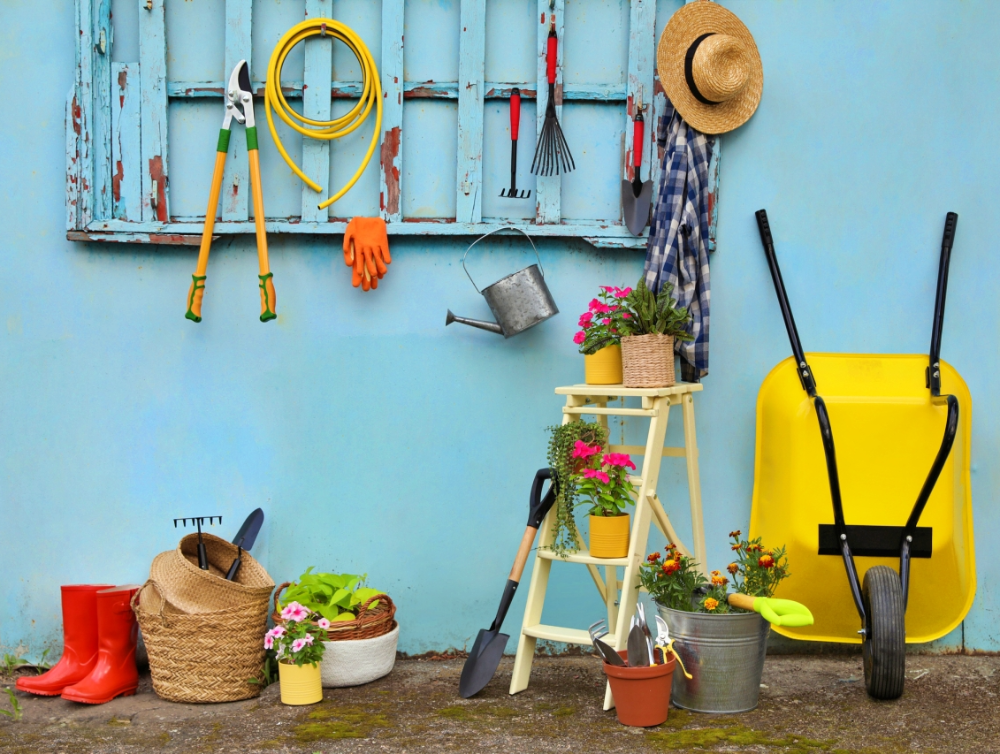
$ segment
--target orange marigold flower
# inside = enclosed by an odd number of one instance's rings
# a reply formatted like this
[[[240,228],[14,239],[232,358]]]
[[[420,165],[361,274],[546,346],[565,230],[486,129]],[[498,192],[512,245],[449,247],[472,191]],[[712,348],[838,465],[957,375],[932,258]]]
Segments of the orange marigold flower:
[[[680,568],[679,564],[673,561],[668,561],[664,565],[662,569],[664,574],[669,576],[676,572]]]
[[[774,560],[772,556],[765,554],[759,558],[758,563],[759,566],[765,568],[770,568],[774,566]]]
[[[682,557],[680,552],[678,551],[677,550],[674,554],[673,559],[675,563],[679,563]]]
[[[737,563],[733,562],[727,566],[727,569],[730,574],[734,575],[738,572],[739,568]]]
[[[714,572],[712,576],[711,581],[712,585],[717,587],[724,586],[728,583],[728,579],[717,572]]]
[[[713,611],[717,608],[719,604],[718,600],[709,597],[704,600],[703,605],[706,609],[706,610]]]
[[[655,552],[648,555],[647,562],[654,563],[660,559],[660,553]]]
[[[740,537],[742,532],[740,530],[736,530],[729,533],[729,537],[734,538],[738,538]]]
[[[676,545],[673,543],[668,543],[665,548],[665,551],[670,552],[676,549]]]
[[[738,551],[742,549],[742,545],[740,543],[736,543],[736,544],[731,545],[731,550],[736,551]],[[748,550],[750,549],[749,547]]]

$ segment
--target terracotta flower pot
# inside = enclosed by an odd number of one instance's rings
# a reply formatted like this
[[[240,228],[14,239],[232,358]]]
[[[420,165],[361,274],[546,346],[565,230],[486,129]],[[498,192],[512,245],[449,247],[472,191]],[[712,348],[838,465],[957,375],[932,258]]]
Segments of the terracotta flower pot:
[[[317,664],[299,666],[278,662],[281,702],[287,705],[307,705],[321,702],[323,697],[321,667]]]
[[[592,557],[607,558],[620,558],[628,555],[629,535],[629,522],[630,518],[628,514],[622,514],[618,516],[590,516],[590,553]]]
[[[592,354],[584,354],[585,370],[585,384],[596,385],[621,384],[623,379],[621,346],[617,345],[607,346]]]
[[[676,661],[671,654],[668,663],[643,667],[622,667],[604,663],[604,670],[609,680],[619,722],[624,725],[635,727],[652,727],[664,723],[668,717],[671,695],[673,674]],[[621,658],[626,659],[627,651],[620,651]]]

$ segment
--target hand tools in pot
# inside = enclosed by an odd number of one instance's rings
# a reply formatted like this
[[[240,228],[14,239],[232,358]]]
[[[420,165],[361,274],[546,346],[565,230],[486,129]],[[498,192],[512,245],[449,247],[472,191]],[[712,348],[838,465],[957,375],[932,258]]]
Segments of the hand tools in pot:
[[[198,544],[197,548],[199,567],[203,570],[209,570],[209,564],[206,550],[202,538],[202,534],[201,527],[205,524],[205,520],[208,519],[209,525],[213,525],[214,520],[218,518],[218,522],[221,526],[222,520],[221,516],[201,516],[197,517],[186,517],[173,519],[175,529],[180,521],[185,528],[188,525],[188,521],[197,526],[198,538]]]
[[[635,105],[635,115],[633,120],[632,161],[633,177],[632,181],[622,180],[621,189],[623,217],[626,226],[633,235],[640,236],[649,222],[653,186],[651,180],[641,181],[641,164],[645,133],[641,97]]]
[[[218,140],[215,164],[197,265],[189,291],[186,318],[201,323],[201,313],[211,242],[230,139],[232,119],[245,125],[259,265],[259,286],[261,298],[260,321],[265,322],[275,319],[276,297],[269,265],[265,220],[260,173],[257,132],[253,106],[253,96],[247,63],[242,59],[232,71],[227,88],[225,113]]]
[[[517,166],[517,146],[519,131],[521,97],[520,88],[515,87],[511,90],[510,103],[511,165],[511,185],[509,189],[501,189],[500,198],[528,199],[531,195],[531,190],[519,191],[516,186]]]
[[[555,90],[558,44],[555,26],[555,16],[552,14],[546,54],[548,90],[545,116],[541,133],[538,140],[531,170],[533,174],[545,176],[569,172],[575,169],[575,164],[564,136],[556,113]]]
[[[632,625],[627,640],[627,653],[628,665],[632,667],[645,667],[650,665],[648,644],[642,629],[638,624],[637,620],[633,618]]]
[[[240,528],[232,542],[238,549],[238,553],[227,572],[226,579],[233,581],[242,563],[242,554],[244,550],[251,551],[264,520],[264,514],[261,508],[257,508],[249,515]]]
[[[641,602],[637,604],[637,612],[638,624],[642,630],[647,642],[649,663],[650,665],[654,664],[653,643],[653,638],[645,617],[644,606]]]
[[[601,639],[609,633],[603,619],[596,622],[589,627],[588,631],[594,646],[602,657],[604,661],[612,665],[625,666],[625,662],[618,653],[612,647]]]
[[[655,616],[658,630],[657,635],[655,640],[657,649],[661,651],[662,659],[665,664],[668,660],[668,653],[673,655],[676,660],[679,664],[684,675],[690,681],[693,677],[686,669],[682,659],[673,647],[674,640],[670,638],[668,623],[659,615]]]
[[[538,528],[555,501],[556,483],[549,468],[536,471],[530,494],[530,510],[527,525],[502,596],[497,614],[489,629],[480,630],[471,649],[460,678],[459,693],[462,698],[469,698],[483,689],[489,682],[495,673],[510,635],[499,632],[518,585]],[[545,480],[551,480],[548,492],[542,497],[542,488]]]

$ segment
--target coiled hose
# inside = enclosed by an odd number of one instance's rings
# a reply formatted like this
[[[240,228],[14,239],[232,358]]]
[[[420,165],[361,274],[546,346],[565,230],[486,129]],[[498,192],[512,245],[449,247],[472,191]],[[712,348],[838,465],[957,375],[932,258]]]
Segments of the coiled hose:
[[[374,59],[361,38],[345,25],[332,19],[317,18],[307,20],[291,28],[276,45],[269,60],[265,93],[265,111],[270,132],[280,154],[295,174],[313,190],[321,194],[322,188],[304,173],[285,150],[276,131],[272,114],[272,108],[288,126],[309,138],[333,140],[350,134],[364,122],[374,105],[376,109],[376,122],[371,142],[360,166],[353,176],[340,190],[318,205],[319,209],[325,209],[346,194],[358,180],[367,166],[379,141],[382,116],[382,99],[380,82]],[[325,34],[344,43],[356,56],[362,71],[362,95],[355,107],[341,117],[328,121],[317,121],[299,114],[290,107],[280,87],[282,66],[291,49],[300,42],[312,36]]]

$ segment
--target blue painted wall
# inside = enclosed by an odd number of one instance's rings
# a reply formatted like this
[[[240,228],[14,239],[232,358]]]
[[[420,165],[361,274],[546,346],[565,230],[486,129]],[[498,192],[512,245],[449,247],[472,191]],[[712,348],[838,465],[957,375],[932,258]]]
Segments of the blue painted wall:
[[[373,295],[351,289],[336,240],[271,238],[280,317],[276,325],[259,324],[254,239],[223,240],[214,249],[205,323],[195,326],[183,319],[183,297],[195,258],[193,249],[73,244],[64,240],[64,104],[73,68],[73,2],[58,0],[43,27],[27,3],[0,6],[0,99],[8,106],[0,127],[0,212],[7,226],[0,252],[5,281],[0,299],[0,527],[0,649],[34,655],[59,641],[58,585],[89,581],[142,582],[152,556],[175,545],[174,515],[223,514],[228,537],[251,508],[263,506],[269,518],[256,552],[278,582],[295,576],[308,566],[362,572],[399,602],[403,651],[416,652],[462,645],[490,620],[522,529],[531,474],[544,463],[545,427],[560,418],[553,386],[580,381],[583,365],[571,342],[576,317],[600,283],[632,283],[641,271],[642,253],[596,251],[584,242],[543,242],[539,245],[561,316],[513,340],[442,324],[446,306],[471,317],[488,313],[458,265],[462,241],[395,240],[390,274]],[[1000,232],[990,200],[1000,191],[996,138],[1000,7],[991,2],[726,0],[754,33],[764,61],[765,87],[760,110],[746,126],[724,139],[718,251],[713,260],[712,365],[705,391],[696,398],[709,549],[713,563],[726,563],[726,532],[747,523],[752,485],[755,395],[762,378],[789,350],[754,227],[753,210],[768,207],[804,343],[816,351],[920,352],[927,348],[939,238],[945,211],[960,213],[943,355],[963,373],[976,400],[972,458],[980,591],[964,626],[936,646],[999,651],[1000,567],[990,555],[998,538],[998,325],[995,240]],[[545,622],[585,625],[603,610],[583,568],[556,566]],[[682,464],[667,459],[660,494],[686,530]],[[524,265],[523,247],[502,241],[481,262],[485,279]],[[178,164],[209,174],[214,135],[171,152]],[[298,188],[272,160],[268,207],[298,206]],[[617,177],[577,174],[573,180],[594,182],[594,196],[614,195]],[[517,630],[524,594],[511,610],[509,629]],[[660,27],[677,0],[660,0]],[[194,64],[175,45],[170,64]],[[589,11],[615,17],[616,0]],[[457,3],[441,2],[442,13],[457,15]],[[201,207],[203,188],[186,200]],[[410,194],[403,206],[423,206]]]

